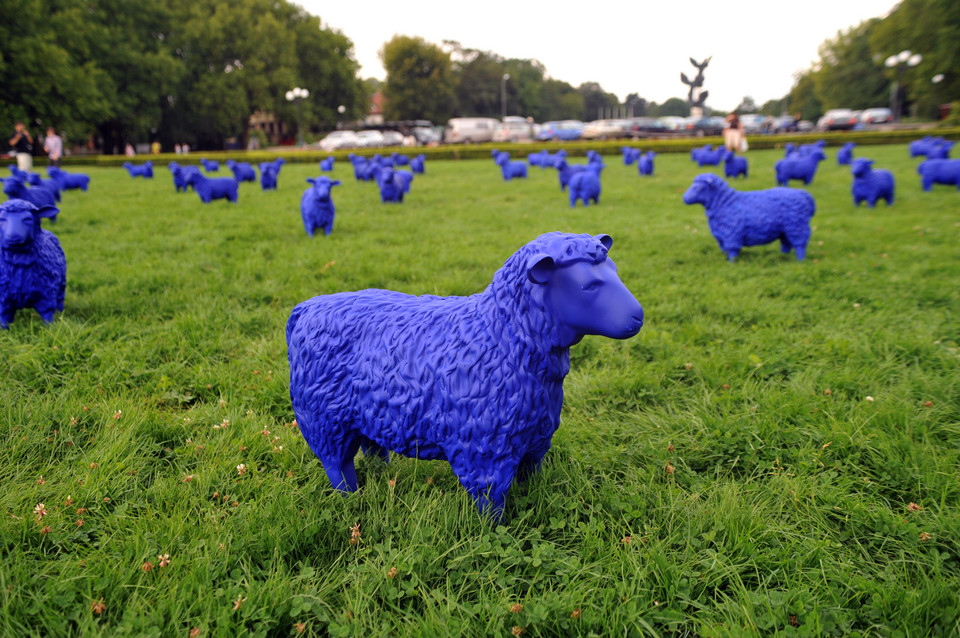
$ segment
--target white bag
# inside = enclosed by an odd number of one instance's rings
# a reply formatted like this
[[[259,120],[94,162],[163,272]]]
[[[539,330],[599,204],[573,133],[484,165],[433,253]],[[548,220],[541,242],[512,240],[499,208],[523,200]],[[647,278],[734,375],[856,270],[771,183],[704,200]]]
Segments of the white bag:
[[[749,148],[747,140],[744,136],[741,141],[740,148],[741,152],[746,152]]]

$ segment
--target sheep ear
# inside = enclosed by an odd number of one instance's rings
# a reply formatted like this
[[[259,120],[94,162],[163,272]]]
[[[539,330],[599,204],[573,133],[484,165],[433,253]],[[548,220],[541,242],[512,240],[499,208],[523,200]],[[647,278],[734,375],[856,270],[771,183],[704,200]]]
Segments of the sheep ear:
[[[59,213],[59,209],[53,206],[44,206],[38,209],[36,213],[39,217],[44,218],[48,218],[55,217]]]
[[[556,267],[553,258],[543,253],[539,253],[529,258],[527,262],[527,274],[531,282],[539,284],[544,284],[549,280]]]
[[[342,181],[338,180],[334,180],[329,184],[332,186],[340,185]]]
[[[612,238],[608,235],[604,234],[594,236],[608,251],[611,247],[613,242]]]
[[[315,178],[308,178],[307,177],[306,182],[313,184],[317,183]]]

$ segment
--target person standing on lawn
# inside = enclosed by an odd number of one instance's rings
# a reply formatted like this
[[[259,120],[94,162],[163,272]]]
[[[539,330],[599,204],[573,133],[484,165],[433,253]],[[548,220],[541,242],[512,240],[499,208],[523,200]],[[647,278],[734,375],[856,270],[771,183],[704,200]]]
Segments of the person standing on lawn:
[[[18,168],[23,171],[30,171],[32,168],[32,161],[33,139],[29,132],[22,121],[15,122],[15,132],[13,136],[9,141],[10,146],[14,148],[16,155]]]

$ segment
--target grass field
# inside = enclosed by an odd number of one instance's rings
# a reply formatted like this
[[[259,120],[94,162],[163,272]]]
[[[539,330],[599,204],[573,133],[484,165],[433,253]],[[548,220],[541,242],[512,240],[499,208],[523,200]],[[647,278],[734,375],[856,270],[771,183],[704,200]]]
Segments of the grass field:
[[[684,206],[680,197],[699,170],[685,154],[660,155],[652,179],[608,156],[599,206],[570,208],[553,171],[533,168],[528,179],[503,182],[492,160],[429,162],[402,205],[382,205],[373,183],[357,183],[345,162],[335,166],[337,218],[332,236],[307,238],[299,217],[299,197],[317,165],[286,164],[277,193],[242,184],[239,204],[201,204],[195,194],[176,194],[165,168],[151,181],[133,180],[121,169],[90,169],[90,192],[66,192],[56,231],[68,258],[66,310],[51,326],[24,310],[0,337],[0,631],[5,636],[657,636],[940,636],[960,634],[960,192],[944,185],[924,194],[905,145],[863,149],[898,178],[895,205],[853,208],[848,168],[836,166],[833,147],[809,190],[817,200],[813,237],[804,263],[773,245],[747,248],[730,264],[708,231],[702,206]],[[390,464],[359,460],[360,494],[338,495],[292,422],[283,327],[294,304],[318,294],[372,287],[459,296],[481,291],[504,260],[529,239],[552,230],[611,234],[620,276],[645,307],[646,323],[639,335],[624,342],[589,336],[572,349],[562,421],[540,475],[512,490],[501,526],[482,520],[446,464],[393,457]],[[750,151],[751,176],[740,189],[771,188],[777,151]]]

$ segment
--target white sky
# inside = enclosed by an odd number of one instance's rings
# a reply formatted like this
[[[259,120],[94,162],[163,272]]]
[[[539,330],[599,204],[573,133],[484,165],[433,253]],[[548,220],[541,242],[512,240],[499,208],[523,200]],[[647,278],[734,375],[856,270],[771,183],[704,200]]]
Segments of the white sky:
[[[776,0],[685,1],[603,0],[595,4],[565,0],[549,2],[499,1],[465,3],[447,0],[294,0],[322,20],[324,26],[342,31],[353,43],[355,56],[361,67],[361,77],[386,77],[377,52],[394,35],[419,36],[439,46],[445,40],[459,41],[464,47],[492,52],[505,58],[537,59],[545,66],[548,76],[576,85],[593,80],[622,101],[630,92],[660,103],[671,97],[686,98],[688,87],[679,80],[681,71],[692,79],[697,72],[688,59],[713,58],[704,72],[704,88],[710,92],[707,104],[717,110],[732,110],[748,94],[759,104],[785,96],[793,85],[795,73],[807,69],[818,57],[819,44],[865,19],[884,16],[898,3],[894,0],[804,0],[789,3]]]

